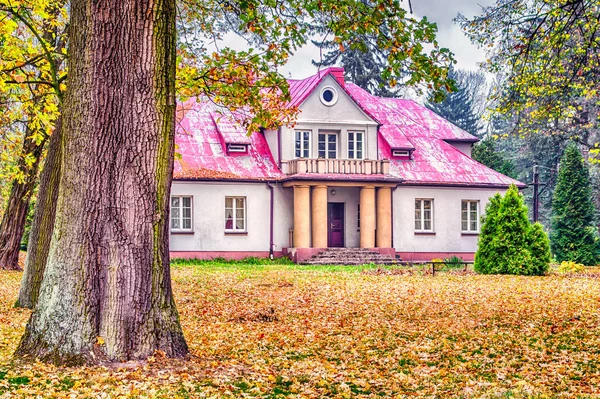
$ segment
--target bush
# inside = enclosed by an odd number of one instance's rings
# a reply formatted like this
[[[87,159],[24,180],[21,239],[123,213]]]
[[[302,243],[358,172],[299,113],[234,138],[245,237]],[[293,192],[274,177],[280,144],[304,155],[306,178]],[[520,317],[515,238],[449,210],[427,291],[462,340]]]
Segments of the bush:
[[[460,268],[464,266],[464,261],[461,257],[453,256],[444,260],[446,268]]]
[[[583,264],[577,263],[573,261],[562,261],[558,268],[558,273],[562,274],[577,273],[583,272],[585,270],[585,266]]]
[[[494,267],[493,261],[494,257],[494,248],[496,245],[495,239],[496,235],[497,218],[502,198],[497,192],[490,200],[486,207],[485,215],[482,218],[482,223],[480,235],[478,241],[478,249],[475,256],[474,269],[477,272],[487,274],[493,273]]]
[[[487,207],[485,216],[482,220],[482,226],[474,266],[475,271],[485,274],[542,275],[547,271],[551,257],[548,237],[540,224],[531,224],[527,217],[527,208],[524,204],[516,186],[512,185],[503,197],[498,194],[491,199]]]
[[[572,261],[589,265],[596,265],[600,260],[600,256],[598,234],[594,224],[595,209],[593,204],[591,187],[588,170],[581,154],[575,145],[571,144],[566,149],[560,165],[557,185],[554,192],[552,204],[552,222],[551,243],[552,251],[557,261]]]
[[[535,275],[541,275],[547,272],[550,263],[552,259],[550,248],[550,242],[547,234],[544,232],[543,227],[539,222],[532,225],[529,235],[529,244],[532,257],[531,261],[533,270]]]

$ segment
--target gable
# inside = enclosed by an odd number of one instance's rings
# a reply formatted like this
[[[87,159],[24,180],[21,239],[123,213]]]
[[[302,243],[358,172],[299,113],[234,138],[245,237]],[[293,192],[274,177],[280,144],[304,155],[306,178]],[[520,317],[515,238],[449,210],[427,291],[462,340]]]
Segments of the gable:
[[[300,106],[301,113],[298,118],[298,122],[338,123],[351,124],[360,124],[377,125],[377,122],[368,116],[343,89],[333,77],[330,75],[324,78],[311,92]],[[331,88],[335,92],[337,99],[333,105],[325,105],[321,99],[322,91],[327,88]]]

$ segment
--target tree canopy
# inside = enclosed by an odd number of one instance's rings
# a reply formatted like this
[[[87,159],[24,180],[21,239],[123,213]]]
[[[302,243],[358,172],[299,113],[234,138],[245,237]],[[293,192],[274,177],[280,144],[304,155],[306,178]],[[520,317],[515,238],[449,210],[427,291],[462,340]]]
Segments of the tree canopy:
[[[498,114],[513,114],[516,118],[515,129],[521,133],[532,133],[563,134],[589,146],[594,146],[600,139],[598,135],[599,119],[597,82],[600,76],[600,2],[585,0],[497,0],[495,4],[482,8],[482,14],[470,19],[459,14],[457,20],[472,41],[488,51],[488,60],[483,66],[489,71],[500,76],[504,82],[492,96],[497,100],[495,110]]]

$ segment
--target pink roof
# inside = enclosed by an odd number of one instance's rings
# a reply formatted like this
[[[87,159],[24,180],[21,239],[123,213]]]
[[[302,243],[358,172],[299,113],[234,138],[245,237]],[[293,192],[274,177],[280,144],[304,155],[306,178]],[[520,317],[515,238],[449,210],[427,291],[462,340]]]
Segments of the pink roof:
[[[365,113],[379,124],[379,158],[390,159],[390,176],[379,176],[381,180],[402,180],[404,184],[445,185],[505,187],[511,184],[524,185],[481,164],[467,156],[449,143],[454,142],[473,143],[478,139],[416,102],[410,100],[375,97],[352,83],[344,83],[340,77],[343,70],[339,68],[329,68],[303,80],[290,80],[291,106],[300,106],[323,80],[326,76],[331,75],[339,82],[340,86]],[[191,101],[179,107],[183,117],[177,131],[176,142],[181,158],[176,160],[174,178],[275,180],[314,177],[302,175],[285,176],[278,168],[264,137],[260,132],[246,136],[243,130],[229,119],[216,113],[208,102],[195,102]],[[222,143],[249,144],[249,154],[228,154],[224,150]],[[413,155],[409,161],[391,157],[392,149],[411,150]],[[320,175],[320,178],[344,180],[348,179],[361,180],[360,176]]]
[[[247,145],[251,144],[251,139],[245,134],[246,132],[244,128],[240,124],[236,123],[230,115],[217,114],[213,112],[211,113],[211,117],[224,143],[229,144],[243,144]]]
[[[278,168],[272,157],[264,136],[257,132],[248,137],[242,129],[234,129],[225,123],[219,124],[219,114],[215,112],[211,103],[190,101],[178,107],[179,120],[176,136],[176,156],[174,168],[174,179],[233,179],[256,180],[272,180],[284,177]],[[240,155],[228,155],[223,147],[222,141],[229,143],[248,143],[248,154]],[[228,128],[223,135],[224,126]],[[218,124],[223,130],[218,129]]]

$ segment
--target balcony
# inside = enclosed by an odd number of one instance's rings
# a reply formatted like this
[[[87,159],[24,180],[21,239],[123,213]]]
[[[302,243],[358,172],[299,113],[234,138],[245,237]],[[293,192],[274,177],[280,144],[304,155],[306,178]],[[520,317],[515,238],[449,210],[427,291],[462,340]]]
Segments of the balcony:
[[[311,173],[318,174],[360,174],[364,175],[383,174],[389,174],[389,160],[366,160],[344,159],[328,159],[320,158],[316,159],[304,158],[282,161],[282,172],[288,175]]]

